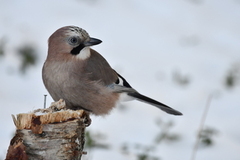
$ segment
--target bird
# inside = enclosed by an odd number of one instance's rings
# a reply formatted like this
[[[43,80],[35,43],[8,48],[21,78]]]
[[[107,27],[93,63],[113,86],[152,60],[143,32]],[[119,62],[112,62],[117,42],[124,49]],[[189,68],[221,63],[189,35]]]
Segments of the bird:
[[[182,113],[158,101],[148,97],[140,93],[129,84],[124,77],[119,74],[112,68],[104,57],[96,51],[89,47],[102,43],[102,41],[96,38],[90,37],[86,30],[76,26],[65,26],[55,31],[48,39],[48,53],[42,69],[42,77],[45,87],[55,102],[62,98],[65,101],[67,109],[76,110],[82,109],[95,115],[108,115],[112,109],[119,104],[119,102],[131,100],[136,100],[144,102],[156,107],[169,114],[176,115],[182,115]]]

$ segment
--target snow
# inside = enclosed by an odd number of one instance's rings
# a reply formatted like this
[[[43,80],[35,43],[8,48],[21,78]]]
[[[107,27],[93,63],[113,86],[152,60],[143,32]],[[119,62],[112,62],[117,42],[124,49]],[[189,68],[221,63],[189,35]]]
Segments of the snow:
[[[238,128],[240,108],[240,86],[228,90],[224,85],[224,77],[231,66],[240,61],[240,0],[226,1],[178,0],[163,1],[151,0],[147,1],[139,0],[118,1],[114,0],[73,0],[69,1],[57,0],[48,1],[10,0],[1,2],[0,19],[0,38],[5,37],[7,41],[6,46],[7,53],[4,57],[0,57],[0,71],[1,75],[0,82],[0,121],[0,138],[1,142],[0,151],[0,159],[5,158],[6,151],[15,129],[11,118],[11,114],[25,113],[35,109],[43,107],[44,94],[48,94],[41,80],[41,68],[47,53],[47,39],[58,28],[69,25],[76,25],[85,29],[93,37],[101,39],[103,43],[93,47],[101,53],[116,70],[127,79],[132,86],[140,92],[167,104],[185,114],[180,117],[168,115],[151,106],[135,101],[123,103],[128,110],[114,109],[110,115],[103,117],[92,117],[92,125],[87,129],[103,133],[107,135],[106,143],[111,144],[112,150],[94,150],[90,157],[100,160],[111,159],[134,159],[134,157],[121,154],[120,147],[123,143],[136,144],[134,143],[149,144],[160,129],[155,124],[156,119],[169,120],[175,124],[171,131],[179,134],[182,138],[174,143],[161,143],[153,154],[163,159],[179,160],[190,159],[201,117],[209,96],[214,94],[205,125],[215,128],[219,133],[214,137],[214,146],[207,148],[199,148],[196,160],[207,159],[213,159],[223,160],[227,159],[236,160],[240,159],[240,126]],[[39,62],[36,67],[31,68],[25,76],[18,73],[19,60],[14,51],[26,42],[36,46],[39,54]],[[171,77],[176,70],[181,73],[190,77],[190,83],[185,86],[178,86]],[[48,96],[48,106],[53,100]]]

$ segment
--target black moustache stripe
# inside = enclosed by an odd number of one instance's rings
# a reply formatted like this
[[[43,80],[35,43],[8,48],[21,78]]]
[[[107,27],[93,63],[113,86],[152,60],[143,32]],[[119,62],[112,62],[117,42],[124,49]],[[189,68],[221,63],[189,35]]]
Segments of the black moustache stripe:
[[[79,54],[81,50],[85,47],[84,44],[81,44],[71,50],[71,54],[74,55],[75,55]]]

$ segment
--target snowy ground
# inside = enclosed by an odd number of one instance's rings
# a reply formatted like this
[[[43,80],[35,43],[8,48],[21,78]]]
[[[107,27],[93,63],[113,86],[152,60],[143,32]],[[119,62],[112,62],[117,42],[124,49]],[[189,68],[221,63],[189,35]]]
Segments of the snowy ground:
[[[161,143],[152,154],[166,160],[186,160],[190,158],[201,117],[209,95],[214,95],[205,125],[215,129],[219,132],[214,138],[214,143],[213,147],[199,149],[196,159],[223,160],[240,160],[240,129],[239,125],[240,119],[240,87],[228,90],[224,85],[224,78],[232,64],[240,62],[240,0],[209,1],[197,0],[177,0],[163,1],[151,0],[147,1],[139,0],[118,1],[114,0],[73,0],[69,1],[57,0],[48,1],[10,0],[0,2],[0,38],[6,37],[6,48],[7,52],[4,58],[0,58],[0,110],[0,139],[1,143],[0,150],[0,159],[4,159],[8,145],[15,129],[10,114],[24,113],[43,106],[43,94],[47,93],[41,79],[41,68],[47,54],[47,38],[58,28],[68,25],[77,25],[87,30],[91,36],[101,39],[103,43],[94,47],[98,51],[105,57],[114,68],[128,80],[130,84],[140,92],[163,102],[182,112],[185,116],[179,117],[168,115],[151,106],[134,101],[126,103],[127,111],[116,109],[108,116],[103,117],[93,117],[93,122],[89,130],[103,133],[107,135],[107,143],[111,144],[111,150],[105,150],[94,151],[91,155],[91,159],[104,160],[113,158],[117,160],[125,159],[134,160],[134,155],[125,156],[121,154],[120,147],[123,143],[136,144],[134,143],[150,144],[159,129],[154,122],[160,118],[165,121],[172,120],[175,125],[171,131],[179,134],[182,138],[174,143]],[[14,52],[18,47],[28,42],[37,47],[40,59],[38,65],[32,69],[24,76],[18,73],[18,58]],[[176,85],[171,76],[175,70],[190,77],[190,83],[185,86]],[[48,95],[48,105],[52,100]]]

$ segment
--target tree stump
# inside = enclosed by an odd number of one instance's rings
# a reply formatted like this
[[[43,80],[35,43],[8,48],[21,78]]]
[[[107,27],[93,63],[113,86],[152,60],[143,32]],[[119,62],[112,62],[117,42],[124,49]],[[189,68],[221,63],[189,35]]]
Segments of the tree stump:
[[[40,109],[36,110],[32,113],[24,114],[18,114],[16,119],[14,115],[13,117],[12,115],[15,126],[17,127],[15,135],[12,139],[9,146],[7,155],[5,160],[80,160],[82,155],[83,154],[87,154],[83,151],[84,145],[84,139],[85,127],[89,126],[91,122],[90,118],[88,113],[82,110],[66,110],[64,101],[60,99],[60,101],[52,103],[50,107],[46,109]]]

